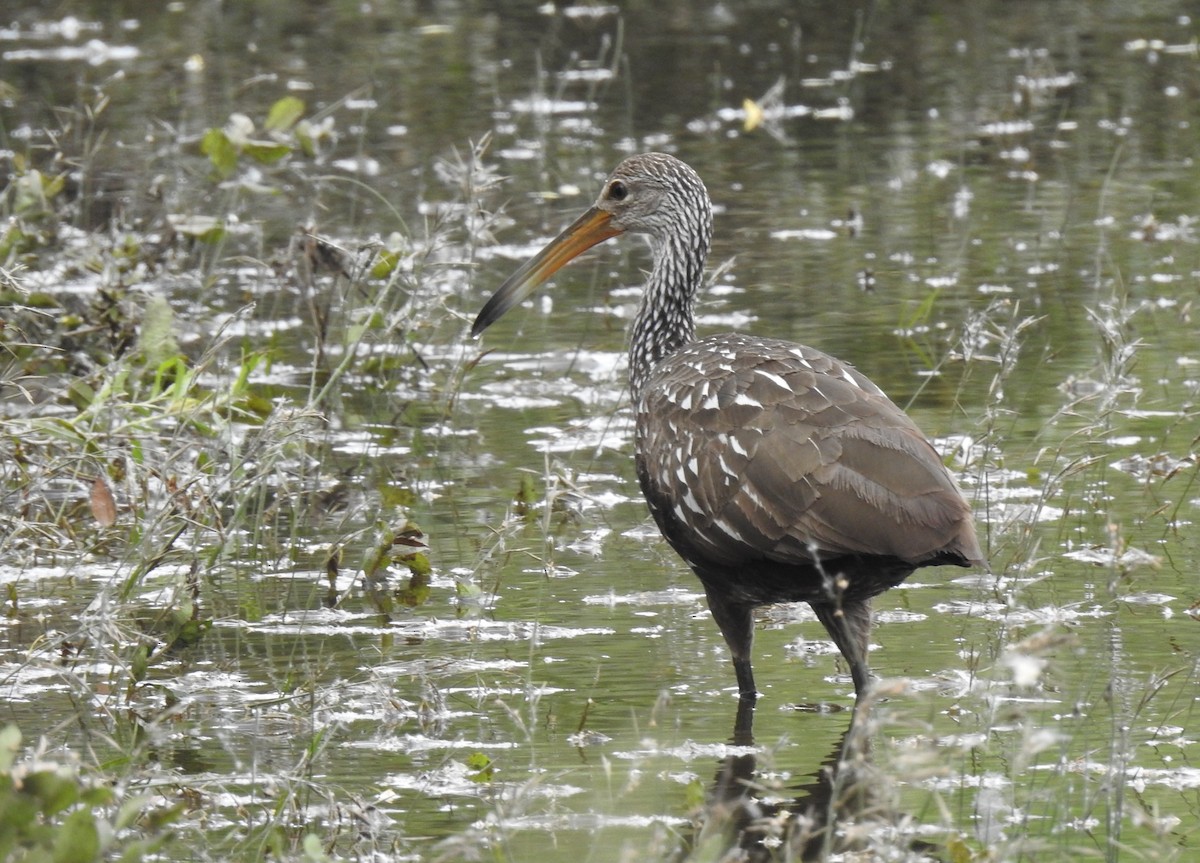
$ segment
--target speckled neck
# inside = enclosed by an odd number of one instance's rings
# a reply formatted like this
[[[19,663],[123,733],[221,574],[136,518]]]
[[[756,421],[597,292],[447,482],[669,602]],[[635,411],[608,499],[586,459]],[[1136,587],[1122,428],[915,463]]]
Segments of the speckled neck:
[[[646,383],[661,360],[695,338],[694,309],[697,294],[702,283],[704,267],[710,250],[712,233],[712,209],[708,194],[699,177],[689,170],[687,174],[681,174],[673,199],[679,210],[675,218],[667,221],[672,227],[664,233],[650,235],[654,251],[654,263],[632,329],[629,351],[630,384],[633,401],[638,401]]]

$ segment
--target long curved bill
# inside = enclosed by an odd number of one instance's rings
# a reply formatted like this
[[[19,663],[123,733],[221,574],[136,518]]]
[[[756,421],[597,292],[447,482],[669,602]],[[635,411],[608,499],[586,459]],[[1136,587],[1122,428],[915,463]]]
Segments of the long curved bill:
[[[612,224],[610,214],[593,206],[567,228],[553,241],[510,276],[487,302],[476,318],[471,331],[473,337],[477,337],[489,326],[524,299],[568,262],[597,244],[624,231]]]

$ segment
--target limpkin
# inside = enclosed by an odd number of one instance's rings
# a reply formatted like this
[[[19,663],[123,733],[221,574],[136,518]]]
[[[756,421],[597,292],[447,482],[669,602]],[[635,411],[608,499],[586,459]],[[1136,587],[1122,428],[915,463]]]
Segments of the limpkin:
[[[501,285],[476,318],[471,334],[477,336],[565,264],[599,242],[626,232],[649,235],[654,261],[632,328],[629,349],[629,381],[636,418],[636,470],[646,501],[663,536],[702,581],[710,610],[731,652],[741,701],[753,703],[757,696],[751,665],[754,608],[768,603],[808,602],[848,663],[859,699],[869,686],[870,598],[902,582],[918,567],[946,564],[969,566],[983,563],[970,507],[940,457],[912,420],[860,371],[818,350],[785,341],[740,334],[695,337],[694,307],[710,247],[713,209],[705,186],[693,168],[671,155],[651,153],[626,157],[608,177],[595,204]]]

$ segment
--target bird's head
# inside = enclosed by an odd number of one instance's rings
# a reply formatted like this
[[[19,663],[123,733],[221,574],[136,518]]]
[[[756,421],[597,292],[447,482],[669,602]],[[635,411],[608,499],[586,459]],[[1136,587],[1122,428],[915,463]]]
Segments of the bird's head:
[[[671,234],[676,234],[692,220],[707,216],[711,211],[706,190],[700,178],[690,166],[671,155],[660,153],[648,153],[629,157],[621,162],[608,177],[593,208],[609,215],[611,225],[623,231],[650,235],[652,239],[663,240]]]
[[[477,337],[492,323],[518,304],[568,262],[600,242],[626,232],[647,234],[657,246],[680,232],[701,231],[705,245],[711,229],[711,207],[705,186],[693,169],[675,157],[660,152],[630,156],[622,161],[606,180],[595,203],[554,240],[507,279],[485,305],[474,322],[472,335]]]

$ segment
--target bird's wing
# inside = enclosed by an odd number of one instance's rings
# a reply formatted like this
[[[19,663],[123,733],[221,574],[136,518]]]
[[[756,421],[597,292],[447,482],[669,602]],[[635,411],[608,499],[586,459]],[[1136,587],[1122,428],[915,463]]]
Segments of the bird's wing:
[[[941,460],[914,423],[862,374],[819,351],[789,343],[726,337],[694,343],[664,362],[644,391],[638,407],[639,460],[650,506],[671,514],[697,552],[713,562],[734,564],[765,558],[784,563],[808,563],[847,554],[886,555],[915,563],[948,551],[971,557],[970,511]]]

